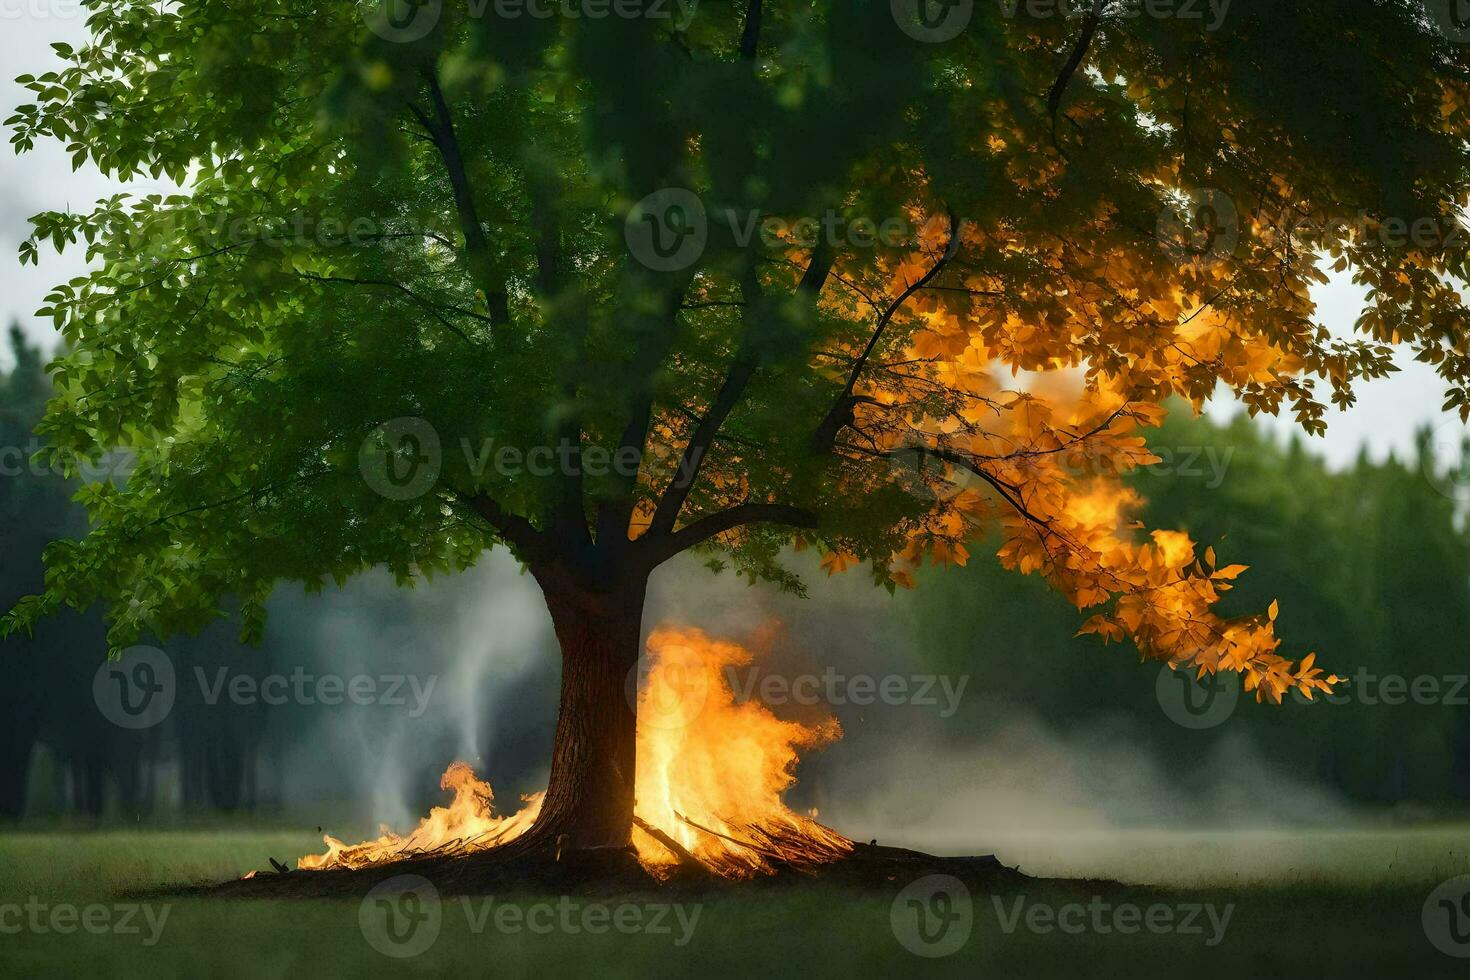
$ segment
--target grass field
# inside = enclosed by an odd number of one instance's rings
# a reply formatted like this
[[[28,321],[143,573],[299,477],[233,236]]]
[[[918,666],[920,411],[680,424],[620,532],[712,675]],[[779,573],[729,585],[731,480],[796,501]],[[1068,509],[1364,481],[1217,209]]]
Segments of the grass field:
[[[309,836],[263,831],[12,833],[0,835],[0,977],[140,975],[152,977],[445,975],[539,976],[930,975],[982,978],[1182,976],[1248,978],[1323,976],[1465,977],[1470,961],[1436,950],[1421,918],[1426,900],[1441,881],[1470,872],[1470,827],[1432,829],[1321,834],[1132,834],[1107,840],[1015,840],[999,851],[1031,871],[1168,883],[1099,896],[1042,886],[1007,896],[972,895],[971,930],[956,925],[940,940],[960,947],[952,955],[921,959],[903,945],[906,909],[883,897],[829,890],[755,891],[658,912],[655,896],[629,897],[636,912],[553,896],[497,896],[493,903],[445,898],[436,906],[439,929],[421,952],[405,957],[384,955],[376,925],[364,925],[361,902],[251,901],[137,897],[158,886],[219,880],[313,848]],[[935,915],[958,916],[957,908],[922,899]]]

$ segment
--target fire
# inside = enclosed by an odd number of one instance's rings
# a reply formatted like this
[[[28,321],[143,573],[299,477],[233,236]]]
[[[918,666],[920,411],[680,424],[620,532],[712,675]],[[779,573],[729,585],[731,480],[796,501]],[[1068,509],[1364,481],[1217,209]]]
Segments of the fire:
[[[381,836],[375,840],[349,846],[329,835],[323,838],[329,850],[322,855],[308,855],[299,859],[298,868],[304,870],[335,868],[353,869],[415,856],[475,851],[514,839],[530,828],[540,810],[543,793],[523,797],[523,807],[511,817],[495,817],[492,810],[493,793],[489,784],[477,778],[468,763],[457,761],[450,765],[440,779],[440,788],[454,793],[454,798],[448,807],[434,807],[412,832],[405,836],[396,835],[385,825],[380,827]]]
[[[712,640],[697,629],[659,628],[649,638],[651,669],[640,693],[636,813],[641,820],[663,832],[702,862],[726,874],[742,876],[768,869],[773,861],[799,862],[844,855],[852,845],[843,837],[787,808],[780,796],[796,781],[793,772],[802,751],[825,746],[840,737],[840,726],[831,718],[811,726],[778,719],[767,707],[755,701],[738,702],[728,680],[728,668],[751,664],[753,654],[737,644]],[[643,864],[655,868],[675,862],[674,852],[639,827],[633,837]]]
[[[815,864],[840,858],[851,850],[852,842],[808,817],[793,812],[781,796],[795,781],[794,769],[803,751],[823,747],[841,737],[840,727],[832,717],[810,725],[779,719],[765,706],[755,701],[739,702],[728,681],[728,668],[751,664],[752,652],[737,644],[715,640],[693,628],[659,628],[648,638],[649,671],[639,693],[634,844],[642,864],[661,875],[689,856],[723,876],[748,877],[784,865]],[[449,806],[435,808],[410,834],[399,836],[383,826],[379,839],[349,846],[327,835],[327,852],[300,858],[299,869],[357,868],[418,856],[467,854],[508,843],[531,828],[540,810],[542,793],[525,796],[521,810],[509,816],[494,815],[491,785],[477,778],[468,764],[455,761],[442,776],[440,787],[455,794]]]

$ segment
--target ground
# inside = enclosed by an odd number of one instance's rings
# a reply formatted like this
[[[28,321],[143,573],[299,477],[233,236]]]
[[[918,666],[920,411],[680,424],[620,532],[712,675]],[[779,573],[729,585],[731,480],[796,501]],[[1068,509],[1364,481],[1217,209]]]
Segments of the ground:
[[[973,895],[973,929],[955,954],[921,960],[902,945],[906,899],[826,889],[754,890],[659,912],[656,894],[602,902],[527,895],[468,900],[445,897],[437,910],[440,929],[424,951],[402,958],[386,956],[360,901],[235,901],[155,896],[155,889],[226,878],[311,849],[312,836],[264,830],[13,832],[0,835],[0,976],[213,976],[584,975],[594,963],[597,976],[928,975],[975,977],[1133,977],[1466,976],[1470,960],[1450,957],[1433,947],[1420,918],[1427,897],[1441,881],[1470,872],[1470,825],[1322,833],[1072,835],[1050,843],[1036,837],[1001,841],[1026,871],[1164,882],[1168,887],[1129,886],[1100,895],[1043,884],[1004,896]],[[1120,934],[1111,927],[1161,904],[1178,925],[1195,905],[1198,931]],[[1072,932],[1045,927],[1056,915],[1065,918]],[[1217,944],[1215,925],[1228,907],[1230,917]],[[921,896],[939,915],[956,913]]]

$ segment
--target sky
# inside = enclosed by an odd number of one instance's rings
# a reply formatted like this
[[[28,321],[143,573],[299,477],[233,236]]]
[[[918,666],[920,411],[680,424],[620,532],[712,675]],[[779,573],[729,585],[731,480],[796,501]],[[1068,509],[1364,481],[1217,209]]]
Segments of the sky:
[[[39,266],[20,266],[16,257],[18,245],[29,233],[28,217],[42,211],[89,207],[95,200],[121,188],[88,165],[74,172],[61,145],[47,142],[18,157],[11,151],[7,127],[5,145],[0,147],[0,322],[20,321],[30,335],[49,344],[56,339],[49,323],[32,316],[52,287],[86,272],[84,256],[73,248],[61,256],[43,249]],[[1445,389],[1430,367],[1413,361],[1406,352],[1398,358],[1402,371],[1387,378],[1360,386],[1358,403],[1347,411],[1329,410],[1327,435],[1309,443],[1338,467],[1351,463],[1365,444],[1371,457],[1380,459],[1395,450],[1402,458],[1411,447],[1415,431],[1426,424],[1436,429],[1436,442],[1456,444],[1466,430],[1457,421],[1439,413]],[[9,80],[23,73],[38,74],[55,66],[49,43],[61,41],[77,44],[85,39],[84,17],[77,0],[0,0],[0,107],[0,118],[8,117],[10,108],[28,101],[25,90]],[[1318,318],[1336,333],[1347,335],[1360,307],[1361,292],[1343,274],[1317,291]],[[1224,419],[1239,410],[1227,401],[1216,401],[1209,413]],[[168,185],[133,182],[126,189],[141,194],[170,189]],[[1289,418],[1267,420],[1266,424],[1284,435],[1295,429]],[[8,363],[9,351],[0,351],[0,364]]]

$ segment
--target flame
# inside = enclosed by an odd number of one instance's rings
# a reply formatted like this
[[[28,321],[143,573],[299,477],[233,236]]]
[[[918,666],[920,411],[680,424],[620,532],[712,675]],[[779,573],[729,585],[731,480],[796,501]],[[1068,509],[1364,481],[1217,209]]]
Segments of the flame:
[[[731,877],[747,877],[787,865],[807,865],[839,859],[852,849],[852,842],[813,820],[789,809],[780,797],[795,782],[794,769],[802,752],[828,745],[842,735],[838,723],[830,717],[810,725],[780,719],[758,701],[739,702],[728,682],[728,668],[751,664],[752,653],[738,644],[714,640],[695,628],[656,629],[648,640],[648,674],[639,694],[634,845],[640,860],[652,873],[665,875],[689,856],[717,873]],[[491,785],[477,778],[468,763],[454,762],[442,776],[440,787],[455,794],[448,807],[435,807],[410,834],[399,836],[383,826],[380,838],[351,846],[326,835],[327,852],[300,858],[298,869],[358,868],[419,856],[463,855],[502,845],[525,833],[534,824],[544,793],[523,797],[523,807],[510,817],[493,814]]]
[[[771,869],[773,862],[799,863],[844,855],[852,846],[845,838],[790,810],[780,797],[795,781],[794,768],[802,751],[831,744],[842,732],[832,717],[810,726],[777,718],[766,706],[755,701],[738,702],[728,682],[728,668],[751,664],[753,654],[737,644],[713,640],[697,629],[660,628],[649,637],[650,672],[639,698],[638,759],[636,790],[636,815],[674,840],[697,859],[724,874],[740,877]],[[639,827],[633,838],[643,864],[655,870],[676,863],[675,852]]]
[[[493,793],[489,784],[477,778],[468,763],[456,761],[448,767],[440,780],[440,788],[455,794],[448,807],[434,807],[412,832],[405,836],[396,835],[385,825],[380,827],[381,837],[351,846],[329,835],[323,837],[328,849],[325,854],[304,856],[298,860],[298,870],[354,869],[416,856],[475,851],[514,839],[530,828],[540,810],[543,792],[523,797],[523,808],[510,817],[495,817],[492,810]]]

